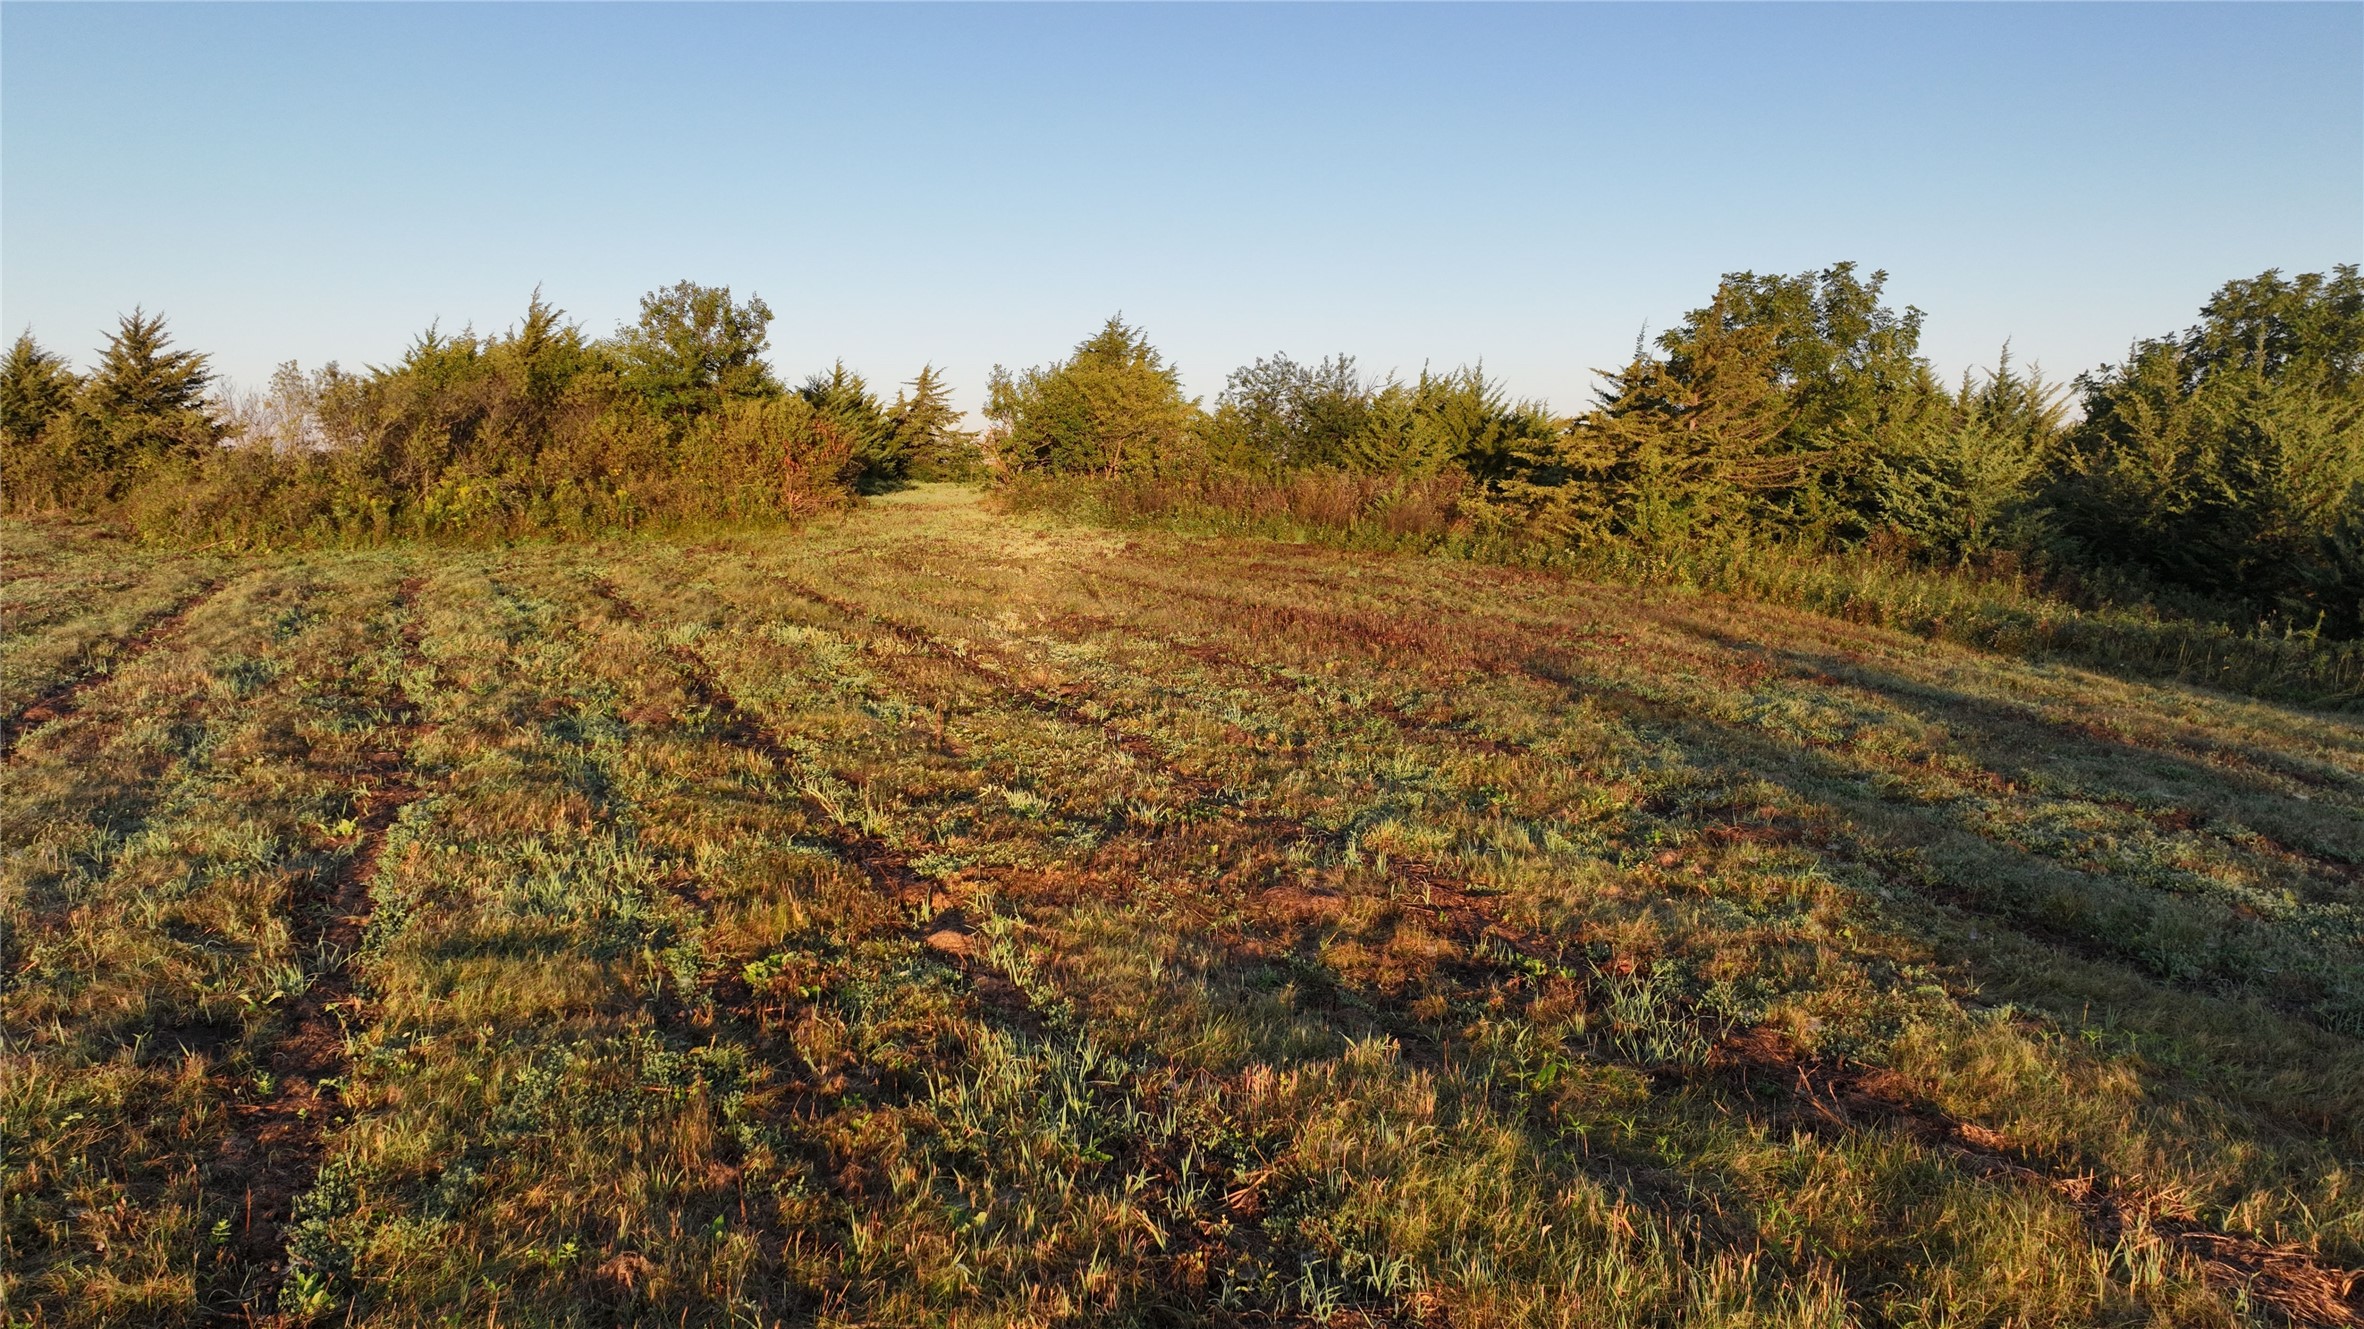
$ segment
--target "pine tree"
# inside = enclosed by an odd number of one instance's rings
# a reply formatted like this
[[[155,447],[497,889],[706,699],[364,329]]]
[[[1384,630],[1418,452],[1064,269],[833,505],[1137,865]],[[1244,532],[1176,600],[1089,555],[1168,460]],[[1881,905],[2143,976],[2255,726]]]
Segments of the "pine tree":
[[[942,374],[931,364],[924,366],[896,400],[889,413],[889,426],[896,450],[906,459],[906,475],[917,480],[967,480],[976,478],[982,466],[973,434],[958,429],[962,413],[951,404],[950,392]]]
[[[523,435],[536,448],[549,427],[549,413],[574,381],[594,368],[600,361],[576,325],[565,321],[565,311],[545,301],[538,285],[518,326],[491,348],[511,399],[502,425]]]
[[[119,494],[137,472],[166,460],[200,458],[222,438],[222,428],[209,411],[206,395],[214,380],[205,354],[173,347],[163,318],[136,309],[123,317],[77,397],[61,462],[74,480],[91,482],[108,495]]]
[[[149,316],[138,308],[121,318],[86,386],[83,397],[87,408],[102,416],[162,419],[202,408],[212,377],[206,356],[196,351],[172,349],[162,315]]]
[[[1530,509],[1529,520],[1576,544],[1621,537],[1659,545],[1744,534],[1761,520],[1774,495],[1798,483],[1807,459],[1784,442],[1792,411],[1776,371],[1780,354],[1773,328],[1725,315],[1723,293],[1715,305],[1697,314],[1663,361],[1637,346],[1637,358],[1610,377],[1598,409],[1575,424],[1553,447],[1534,449],[1523,469],[1499,486],[1501,501]]]
[[[0,365],[0,432],[11,450],[29,446],[71,404],[80,383],[61,357],[40,347],[28,330],[19,336]]]
[[[2072,554],[2088,561],[2117,565],[2244,609],[2350,636],[2364,635],[2364,578],[2355,552],[2364,521],[2364,281],[2350,265],[2288,279],[2276,271],[2225,284],[2202,310],[2203,322],[2181,335],[2138,342],[2125,363],[2082,376],[2084,419],[2071,434],[2060,478],[2048,495]]]
[[[53,427],[66,417],[81,384],[62,358],[40,347],[27,330],[18,337],[0,365],[0,501],[12,509],[45,505],[60,500],[59,438],[53,436]]]
[[[1067,360],[1014,375],[997,367],[989,382],[987,416],[1001,427],[996,447],[1006,462],[1021,468],[1114,475],[1127,471],[1153,471],[1180,458],[1193,445],[1199,414],[1196,402],[1183,396],[1178,375],[1141,332],[1114,315]]]
[[[797,390],[797,395],[811,407],[815,417],[846,445],[858,469],[858,484],[872,491],[894,487],[903,479],[907,461],[885,411],[861,374],[852,371],[839,359],[827,373],[815,372]]]

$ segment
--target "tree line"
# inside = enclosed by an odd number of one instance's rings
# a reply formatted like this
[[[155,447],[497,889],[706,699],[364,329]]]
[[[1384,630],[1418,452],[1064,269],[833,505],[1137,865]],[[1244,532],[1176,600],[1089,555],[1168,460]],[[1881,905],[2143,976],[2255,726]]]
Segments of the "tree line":
[[[260,394],[226,396],[204,354],[173,346],[163,318],[136,310],[122,318],[88,374],[77,374],[26,331],[0,361],[0,497],[11,514],[57,513],[115,519],[152,534],[233,546],[427,537],[498,539],[537,534],[595,534],[688,523],[793,518],[908,479],[972,477],[978,456],[940,371],[926,365],[888,402],[841,362],[788,389],[765,361],[772,313],[763,300],[685,281],[644,295],[638,320],[595,339],[535,292],[519,322],[497,334],[422,332],[394,364],[350,372],[333,363],[308,373],[285,363]]]
[[[1932,566],[2007,570],[2088,600],[2144,600],[2183,613],[2349,639],[2364,636],[2364,290],[2355,265],[2288,278],[2277,270],[2223,285],[2187,330],[2137,341],[2125,359],[2056,383],[2002,355],[1994,367],[1945,383],[1919,350],[1924,313],[1885,302],[1886,275],[1844,263],[1801,275],[1727,274],[1711,298],[1610,372],[1590,408],[1570,418],[1510,397],[1479,369],[1375,377],[1342,354],[1310,363],[1279,355],[1235,370],[1211,407],[1184,396],[1178,375],[1141,332],[1115,317],[1061,361],[990,380],[986,447],[997,470],[1019,477],[1091,478],[1119,503],[1149,510],[1183,503],[1281,511],[1302,520],[1553,551],[1680,550],[1695,556],[1747,558],[1752,550],[1869,551]]]
[[[638,320],[594,338],[535,293],[518,323],[494,335],[427,329],[388,367],[280,369],[260,394],[224,395],[204,355],[174,346],[160,316],[126,314],[86,375],[23,334],[0,363],[0,500],[9,512],[99,516],[177,540],[229,545],[600,533],[704,522],[789,519],[914,479],[976,478],[1091,492],[1146,511],[1184,501],[1432,542],[1451,540],[1554,556],[1656,550],[1737,561],[1765,549],[1866,552],[1934,567],[2008,570],[2089,600],[2147,600],[2176,612],[2345,638],[2364,637],[2364,289],[2355,266],[2226,282],[2186,330],[2136,341],[2125,359],[2055,383],[2001,355],[1994,367],[1942,382],[1919,349],[1924,313],[1887,303],[1885,274],[1846,263],[1799,275],[1726,274],[1708,301],[1636,351],[1573,417],[1510,396],[1478,366],[1375,376],[1344,354],[1309,362],[1277,355],[1234,370],[1211,405],[1193,398],[1145,333],[1115,317],[1061,361],[989,378],[983,436],[965,433],[941,372],[926,365],[888,401],[841,362],[788,388],[765,361],[772,313],[762,300],[684,281],[643,296]]]

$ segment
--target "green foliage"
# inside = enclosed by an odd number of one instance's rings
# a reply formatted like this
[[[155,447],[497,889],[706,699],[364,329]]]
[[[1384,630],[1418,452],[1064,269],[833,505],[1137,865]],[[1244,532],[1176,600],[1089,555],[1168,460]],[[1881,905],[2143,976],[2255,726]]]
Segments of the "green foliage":
[[[1339,355],[1309,366],[1279,355],[1233,371],[1204,430],[1210,456],[1253,471],[1312,466],[1343,466],[1360,459],[1362,441],[1375,429],[1376,399],[1384,388],[1366,381],[1356,370],[1352,356]]]
[[[50,437],[51,428],[69,412],[81,384],[62,358],[40,347],[27,330],[13,343],[5,360],[0,362],[0,492],[11,507],[53,503],[68,469],[58,451],[64,436]]]
[[[857,467],[860,487],[872,491],[894,487],[901,482],[908,467],[909,456],[888,415],[861,375],[851,372],[840,359],[825,373],[817,372],[809,376],[795,394],[812,410],[816,425],[844,444]]]
[[[395,363],[353,374],[332,363],[311,373],[284,363],[260,395],[214,400],[203,356],[170,348],[159,320],[134,313],[85,385],[26,335],[5,362],[7,501],[11,511],[63,510],[119,520],[153,539],[244,547],[411,538],[502,540],[538,534],[585,535],[688,523],[778,520],[843,505],[855,487],[892,487],[923,448],[953,456],[962,441],[941,375],[930,367],[891,414],[843,364],[787,394],[761,358],[771,312],[758,297],[736,303],[728,289],[683,282],[644,296],[640,322],[594,341],[536,290],[517,324],[495,335],[426,329]]]
[[[59,359],[40,350],[28,333],[20,336],[7,361],[6,442],[11,507],[41,509],[77,506],[114,499],[147,476],[205,456],[223,433],[206,394],[213,380],[206,356],[198,352],[174,348],[163,318],[137,309],[121,318],[92,372],[77,384]]]
[[[1799,481],[1803,460],[1783,442],[1792,412],[1777,379],[1778,348],[1773,330],[1724,317],[1719,304],[1693,316],[1693,327],[1665,341],[1675,351],[1666,361],[1639,354],[1602,395],[1601,407],[1535,454],[1532,465],[1497,482],[1492,496],[1526,530],[1578,548],[1621,537],[1657,546],[1742,535],[1767,516],[1770,500]]]
[[[1626,547],[1644,559],[1780,546],[1807,557],[1862,549],[1941,566],[2036,572],[2067,600],[2091,607],[2161,603],[2205,621],[2364,636],[2364,286],[2353,267],[2288,279],[2275,272],[2224,286],[2185,335],[2140,343],[2127,363],[2079,379],[2084,421],[2072,425],[2063,386],[2002,356],[1949,391],[1918,352],[1923,312],[1884,303],[1887,274],[1841,263],[1799,275],[1726,274],[1711,300],[1610,373],[1593,411],[1563,422],[1535,404],[1513,403],[1478,369],[1422,373],[1416,383],[1365,375],[1346,354],[1307,363],[1279,354],[1233,371],[1211,411],[1192,420],[1167,370],[1136,332],[1115,321],[1068,362],[995,380],[991,412],[1004,471],[1152,478],[1107,491],[1109,512],[1209,512],[1231,503],[1260,530],[1335,525],[1360,531],[1454,531],[1484,547],[1600,559]],[[1458,482],[1402,501],[1377,475],[1405,483],[1450,475]]]
[[[1126,511],[1208,511],[1233,503],[1274,529],[1339,524],[1385,540],[1462,538],[1488,548],[1579,560],[1729,558],[1777,546],[1808,557],[1855,551],[2041,579],[2048,591],[2082,607],[2154,607],[2237,628],[2364,638],[2364,285],[2353,265],[2291,278],[2275,270],[2221,287],[2188,332],[2136,343],[2126,360],[2077,379],[2082,420],[2070,421],[2063,387],[2002,357],[1949,389],[1919,354],[1923,312],[1886,303],[1887,274],[1843,262],[1799,275],[1727,273],[1711,298],[1610,374],[1592,409],[1572,421],[1510,397],[1478,367],[1373,377],[1344,354],[1304,363],[1280,354],[1234,370],[1209,412],[1183,394],[1178,373],[1139,330],[1114,317],[1063,360],[990,379],[985,439],[967,435],[932,364],[886,402],[841,361],[788,392],[763,359],[772,312],[762,299],[685,281],[645,295],[637,322],[593,340],[535,291],[519,324],[497,335],[427,329],[394,364],[356,373],[283,367],[260,397],[218,400],[204,356],[172,346],[161,317],[128,314],[85,379],[24,334],[0,365],[0,435],[9,510],[111,514],[155,535],[243,544],[424,535],[478,539],[790,514],[917,480],[1076,476],[1124,482]]]
[[[1885,434],[1883,445],[1870,453],[1865,481],[1875,531],[1894,536],[1902,548],[1949,563],[1971,562],[2008,551],[2039,549],[2045,537],[2040,495],[2051,466],[2055,465],[2066,424],[2065,387],[2046,382],[2039,371],[2024,373],[2013,367],[2007,345],[1984,380],[1966,371],[1959,392]]]
[[[728,400],[775,395],[780,386],[763,360],[773,313],[759,296],[734,304],[729,287],[702,286],[685,280],[642,296],[639,322],[618,331],[614,346],[628,386],[669,417],[691,414]]]
[[[6,437],[11,448],[29,446],[53,420],[70,406],[81,384],[63,358],[40,347],[28,331],[20,334],[0,365],[0,437]]]
[[[1529,467],[1536,449],[1554,439],[1564,426],[1540,403],[1513,400],[1477,366],[1445,371],[1423,370],[1418,380],[1407,389],[1381,393],[1376,406],[1377,427],[1356,461],[1368,468],[1398,470],[1416,477],[1455,467],[1479,482],[1496,481]]]
[[[1335,469],[1426,478],[1453,468],[1488,479],[1518,470],[1534,447],[1555,437],[1559,425],[1539,403],[1513,402],[1477,366],[1439,373],[1424,368],[1416,383],[1365,378],[1349,356],[1339,355],[1310,366],[1280,354],[1235,371],[1203,427],[1209,462],[1258,475],[1300,468]]]
[[[951,404],[950,391],[942,373],[932,365],[924,365],[915,379],[907,383],[888,412],[889,425],[899,454],[905,459],[905,475],[913,481],[968,481],[980,478],[984,469],[975,434],[958,428],[963,414]]]
[[[998,427],[993,447],[998,464],[1007,469],[1112,475],[1174,466],[1194,448],[1198,404],[1182,395],[1178,374],[1140,332],[1113,315],[1100,332],[1078,344],[1070,358],[1013,375],[997,365],[989,382],[986,416]]]
[[[201,412],[212,377],[204,354],[173,349],[161,315],[150,316],[137,309],[120,319],[119,326],[102,352],[100,364],[84,385],[82,407],[94,415],[165,420],[189,412]]]
[[[2138,342],[2125,362],[2081,377],[2086,419],[2074,433],[2053,497],[2064,537],[2085,562],[2125,565],[2173,586],[2249,605],[2253,610],[2350,637],[2364,631],[2364,380],[2357,373],[2364,336],[2364,283],[2349,265],[2289,281],[2270,271],[2253,280],[2228,283],[2203,310],[2203,322],[2180,337]]]
[[[1630,538],[1651,547],[1772,537],[1850,543],[1880,526],[1889,479],[1937,424],[1946,399],[1917,353],[1921,311],[1894,311],[1881,303],[1886,273],[1859,280],[1850,262],[1818,272],[1789,276],[1727,273],[1710,302],[1656,340],[1663,358],[1640,346],[1626,368],[1611,375],[1595,411],[1573,423],[1565,438],[1497,486],[1500,499],[1534,530],[1580,545]]]
[[[1794,449],[1810,450],[1831,433],[1843,430],[1875,431],[1910,412],[1936,389],[1917,350],[1924,313],[1909,306],[1900,313],[1880,303],[1888,274],[1876,270],[1867,281],[1857,278],[1853,262],[1842,262],[1820,272],[1786,276],[1744,272],[1726,275],[1711,305],[1687,314],[1686,321],[1659,340],[1677,366],[1701,354],[1706,342],[1754,330],[1770,339],[1762,367],[1790,409],[1785,431]]]

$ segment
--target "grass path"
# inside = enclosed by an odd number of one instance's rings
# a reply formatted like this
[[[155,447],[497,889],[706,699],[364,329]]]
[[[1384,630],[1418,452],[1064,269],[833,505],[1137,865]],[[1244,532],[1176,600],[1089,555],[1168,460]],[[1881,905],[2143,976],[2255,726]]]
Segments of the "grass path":
[[[1773,607],[1314,547],[1106,532],[999,514],[960,489],[917,489],[788,537],[219,561],[152,556],[53,528],[9,528],[5,694],[14,740],[0,820],[0,1316],[42,1325],[235,1319],[358,1324],[2359,1324],[2364,1307],[2364,728],[2350,719],[1969,650]]]

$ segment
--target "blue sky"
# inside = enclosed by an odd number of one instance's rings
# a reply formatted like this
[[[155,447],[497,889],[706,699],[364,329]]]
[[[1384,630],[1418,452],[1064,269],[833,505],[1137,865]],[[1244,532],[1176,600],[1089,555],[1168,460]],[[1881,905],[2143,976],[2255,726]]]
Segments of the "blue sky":
[[[773,361],[792,379],[838,356],[884,383],[934,360],[973,403],[988,367],[1054,358],[1120,308],[1210,396],[1231,367],[1259,354],[1353,352],[1371,369],[1481,360],[1516,391],[1572,409],[1636,337],[1703,302],[1724,270],[1799,271],[1845,258],[1891,271],[1890,296],[1928,311],[1924,348],[1945,372],[1989,360],[2002,340],[2061,375],[2119,356],[2131,337],[2183,327],[2216,284],[2274,266],[2305,271],[2364,258],[2364,5],[778,6],[8,5],[0,9],[0,320],[86,362],[117,311],[144,303],[246,385],[281,360],[385,362],[427,323],[505,327],[536,285],[598,333],[631,316],[641,291],[685,277],[762,294],[776,312]]]

